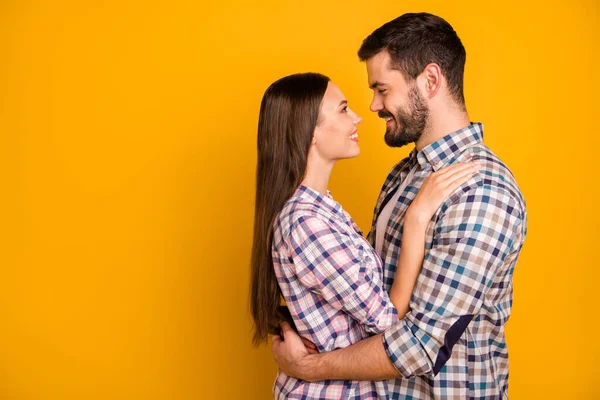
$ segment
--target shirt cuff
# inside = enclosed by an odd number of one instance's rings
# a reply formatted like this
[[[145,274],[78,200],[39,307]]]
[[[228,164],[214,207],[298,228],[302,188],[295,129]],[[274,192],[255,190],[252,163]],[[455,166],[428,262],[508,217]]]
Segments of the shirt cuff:
[[[388,298],[388,303],[380,309],[378,314],[370,310],[368,314],[369,316],[366,322],[363,326],[366,330],[372,334],[378,334],[383,332],[391,327],[398,322],[398,315],[397,311],[392,302]]]
[[[384,347],[388,356],[400,374],[407,379],[416,376],[428,375],[433,377],[433,365],[425,350],[411,329],[418,329],[405,318],[384,332],[382,338]]]

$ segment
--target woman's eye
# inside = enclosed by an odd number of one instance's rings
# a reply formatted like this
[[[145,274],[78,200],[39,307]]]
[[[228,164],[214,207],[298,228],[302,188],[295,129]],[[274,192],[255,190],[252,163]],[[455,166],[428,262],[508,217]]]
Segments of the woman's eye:
[[[346,106],[344,107],[343,107],[341,111],[344,113],[346,113],[348,109],[348,107]]]

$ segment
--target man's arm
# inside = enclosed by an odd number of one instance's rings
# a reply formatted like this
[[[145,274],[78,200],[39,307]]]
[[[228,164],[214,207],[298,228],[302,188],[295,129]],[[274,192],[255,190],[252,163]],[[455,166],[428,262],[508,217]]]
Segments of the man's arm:
[[[288,323],[282,323],[283,340],[278,336],[272,336],[272,350],[275,356],[275,360],[286,374],[311,382],[330,379],[351,380],[377,380],[397,378],[401,375],[390,360],[383,346],[381,334],[366,339],[346,348],[319,354],[309,354],[309,350],[305,347],[301,339]]]
[[[511,278],[511,270],[498,271],[500,267],[508,267],[503,263],[510,254],[514,260],[518,246],[522,241],[522,227],[524,215],[512,197],[504,191],[487,186],[475,185],[463,193],[461,200],[442,208],[441,215],[436,226],[436,236],[433,247],[427,252],[421,275],[411,302],[411,312],[402,320],[380,335],[331,353],[306,357],[306,352],[301,343],[297,346],[294,334],[290,332],[285,337],[288,342],[275,338],[273,350],[282,369],[291,375],[308,379],[364,379],[379,380],[400,375],[407,378],[417,375],[435,376],[450,357],[454,345],[480,310],[486,293],[499,273]],[[510,290],[510,284],[503,285],[501,290]],[[390,358],[385,359],[381,350]]]

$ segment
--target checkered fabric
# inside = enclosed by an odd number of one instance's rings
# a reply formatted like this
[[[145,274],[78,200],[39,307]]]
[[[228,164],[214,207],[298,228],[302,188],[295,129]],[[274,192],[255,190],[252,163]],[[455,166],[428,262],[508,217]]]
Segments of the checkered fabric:
[[[279,285],[300,335],[312,341],[323,352],[346,347],[368,337],[370,333],[381,333],[397,321],[397,312],[383,288],[381,261],[351,218],[329,193],[325,196],[305,186],[301,186],[286,204],[275,222],[272,256]],[[274,387],[275,397],[279,399],[348,399],[352,398],[369,399],[386,398],[389,391],[387,382],[327,381],[311,383],[290,377],[279,371]]]
[[[394,380],[373,382],[329,381],[309,383],[289,377],[280,371],[274,386],[275,398],[304,399],[388,399],[507,398],[508,360],[504,331],[512,306],[512,275],[528,229],[525,202],[512,173],[483,143],[483,125],[476,123],[442,138],[419,152],[415,150],[392,169],[384,184],[376,205],[369,241],[374,246],[377,234],[385,235],[380,261],[348,214],[332,198],[301,186],[279,215],[275,225],[273,248],[273,258],[279,284],[300,334],[315,343],[321,352],[345,347],[383,330],[383,346],[402,377]],[[400,322],[386,293],[391,289],[402,242],[404,214],[427,176],[441,168],[468,159],[483,163],[482,170],[444,202],[429,224],[425,245],[426,255],[410,304],[411,311]],[[376,232],[377,217],[401,185],[402,190],[384,232]],[[408,183],[403,181],[418,163],[417,171]]]
[[[527,232],[527,219],[525,202],[512,173],[483,143],[483,125],[476,122],[435,142],[419,152],[413,150],[409,156],[394,167],[386,179],[375,208],[372,229],[367,237],[374,246],[376,235],[385,234],[381,257],[384,265],[384,288],[389,291],[394,279],[402,241],[404,215],[426,177],[445,166],[469,159],[483,163],[482,170],[444,202],[430,223],[427,231],[425,260],[410,302],[410,312],[400,321],[384,332],[383,341],[386,351],[403,378],[388,381],[389,399],[508,398],[508,355],[504,333],[504,328],[511,312],[513,289],[513,271]],[[418,163],[419,169],[400,195],[384,232],[376,232],[377,217],[409,172]]]

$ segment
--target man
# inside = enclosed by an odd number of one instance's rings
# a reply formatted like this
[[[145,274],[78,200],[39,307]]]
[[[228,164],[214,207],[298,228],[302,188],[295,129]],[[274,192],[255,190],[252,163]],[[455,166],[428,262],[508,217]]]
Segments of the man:
[[[371,110],[386,120],[385,142],[390,146],[398,148],[413,142],[416,148],[392,169],[385,182],[376,205],[369,239],[384,261],[384,280],[387,291],[391,288],[401,247],[404,214],[426,177],[445,166],[469,159],[483,163],[480,172],[451,196],[440,208],[428,228],[425,259],[410,304],[411,311],[400,321],[384,333],[339,350],[321,354],[305,348],[300,338],[287,324],[283,324],[283,339],[273,336],[273,350],[277,362],[288,375],[311,381],[334,379],[357,380],[375,380],[390,379],[390,398],[507,398],[508,356],[503,329],[511,312],[513,271],[527,231],[527,219],[524,199],[511,172],[482,142],[483,125],[470,122],[463,95],[463,80],[466,52],[455,31],[445,20],[429,13],[403,15],[379,28],[365,39],[358,53],[360,59],[366,63],[370,88],[374,91]]]

